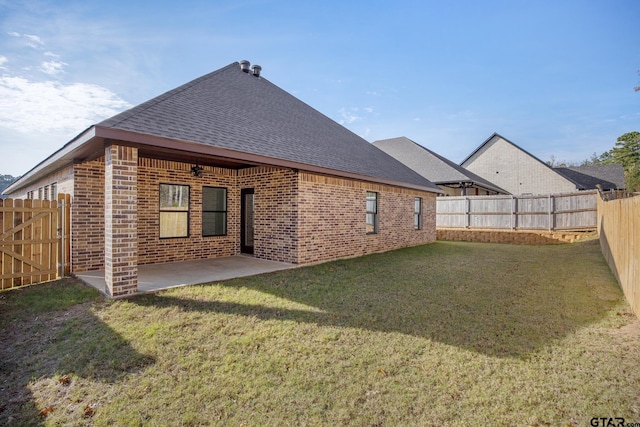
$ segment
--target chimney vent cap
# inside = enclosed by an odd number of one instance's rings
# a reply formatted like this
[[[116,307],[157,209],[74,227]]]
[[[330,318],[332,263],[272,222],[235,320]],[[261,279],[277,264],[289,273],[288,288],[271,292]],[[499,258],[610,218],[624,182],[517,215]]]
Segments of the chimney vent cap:
[[[252,73],[255,77],[260,77],[260,75],[262,68],[260,65],[255,65],[251,67]]]
[[[250,72],[250,62],[246,60],[240,60],[239,63],[240,67],[243,72],[248,73]]]

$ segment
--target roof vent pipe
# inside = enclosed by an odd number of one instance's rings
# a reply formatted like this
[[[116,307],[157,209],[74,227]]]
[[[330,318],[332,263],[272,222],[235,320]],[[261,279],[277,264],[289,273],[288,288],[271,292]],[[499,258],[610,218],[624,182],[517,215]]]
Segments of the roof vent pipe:
[[[242,71],[246,73],[249,73],[250,71],[250,62],[246,60],[240,60],[239,63]]]
[[[255,77],[260,77],[260,72],[261,74],[262,67],[258,65],[255,65],[251,67],[252,73]]]

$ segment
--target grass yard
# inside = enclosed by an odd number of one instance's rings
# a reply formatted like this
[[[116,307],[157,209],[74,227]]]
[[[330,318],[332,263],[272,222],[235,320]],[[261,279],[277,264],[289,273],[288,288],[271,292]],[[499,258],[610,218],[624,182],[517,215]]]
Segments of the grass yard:
[[[446,242],[219,283],[181,288],[119,301],[106,301],[90,289],[69,280],[0,294],[0,425],[226,425],[235,426],[298,425],[536,425],[589,426],[592,417],[624,417],[627,423],[640,422],[640,321],[633,315],[601,255],[597,240],[568,245],[524,246]]]

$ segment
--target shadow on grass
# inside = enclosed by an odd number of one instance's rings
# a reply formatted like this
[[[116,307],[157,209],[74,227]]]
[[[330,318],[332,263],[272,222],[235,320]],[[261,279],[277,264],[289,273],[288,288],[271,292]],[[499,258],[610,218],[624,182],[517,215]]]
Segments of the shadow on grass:
[[[49,417],[47,409],[36,406],[31,383],[53,382],[54,386],[42,386],[39,392],[51,404],[52,414],[62,411],[68,411],[70,406],[75,405],[79,411],[92,402],[68,401],[59,402],[60,395],[64,395],[64,388],[74,386],[76,381],[83,380],[114,383],[154,362],[153,358],[141,354],[134,349],[116,332],[91,312],[92,303],[100,299],[96,291],[78,283],[58,283],[35,286],[3,295],[3,305],[7,310],[0,315],[2,327],[0,331],[0,376],[2,383],[0,390],[0,425],[44,425]],[[20,306],[30,300],[40,300],[40,309],[36,311]],[[77,295],[68,302],[44,301],[56,294],[61,298]]]
[[[358,328],[377,332],[398,333],[428,339],[495,357],[524,357],[584,326],[599,321],[620,298],[620,293],[597,247],[591,242],[557,246],[523,246],[452,242],[439,242],[435,244],[224,282],[216,284],[231,288],[247,288],[317,308],[322,312],[274,308],[265,303],[261,305],[182,298],[179,291],[136,297],[131,302],[146,306],[178,306],[184,310],[226,313],[268,319],[281,319],[327,326]]]

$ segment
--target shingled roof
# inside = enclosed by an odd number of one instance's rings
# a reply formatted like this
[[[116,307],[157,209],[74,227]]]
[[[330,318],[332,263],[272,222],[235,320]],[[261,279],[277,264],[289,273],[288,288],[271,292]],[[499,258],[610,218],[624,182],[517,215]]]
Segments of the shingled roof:
[[[189,142],[272,158],[370,177],[377,177],[396,182],[422,187],[431,191],[442,192],[437,186],[352,132],[270,82],[262,76],[256,76],[250,72],[243,72],[239,63],[235,62],[227,66],[190,82],[102,122],[98,126]]]
[[[505,190],[486,180],[438,154],[420,145],[406,137],[398,137],[373,142],[374,145],[437,185],[455,185],[460,183],[473,184],[499,193],[508,194]]]
[[[594,165],[575,167],[555,167],[554,170],[574,182],[580,190],[585,190],[596,189],[599,184],[602,190],[621,189],[625,189],[624,172],[622,165],[618,164],[608,164],[604,165]]]

